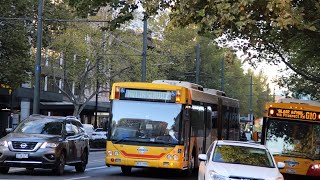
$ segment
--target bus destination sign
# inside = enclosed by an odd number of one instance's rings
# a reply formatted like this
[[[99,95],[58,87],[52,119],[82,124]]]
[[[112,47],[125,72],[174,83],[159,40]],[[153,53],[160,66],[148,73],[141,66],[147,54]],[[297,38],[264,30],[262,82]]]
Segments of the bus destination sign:
[[[304,111],[300,110],[288,109],[277,108],[275,109],[271,108],[273,109],[269,109],[269,114],[270,116],[283,118],[292,119],[310,120],[320,120],[320,112]]]
[[[131,89],[121,88],[120,91],[120,99],[125,99],[130,100],[128,99],[136,100],[155,101],[156,101],[175,102],[176,94],[176,92],[174,91],[161,91],[147,90],[135,89]]]

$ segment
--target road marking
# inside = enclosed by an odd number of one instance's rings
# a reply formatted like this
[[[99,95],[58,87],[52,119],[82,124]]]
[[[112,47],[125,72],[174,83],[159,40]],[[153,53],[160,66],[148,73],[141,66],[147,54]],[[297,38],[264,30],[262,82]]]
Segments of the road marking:
[[[100,160],[102,159],[97,159],[95,160],[89,160],[88,163],[101,162],[105,162],[105,159]]]
[[[109,168],[106,166],[100,166],[98,167],[88,168],[87,167],[85,171],[89,171],[99,169]]]
[[[71,180],[84,179],[92,177],[90,176],[86,176],[82,177],[79,177],[66,179],[64,180]]]

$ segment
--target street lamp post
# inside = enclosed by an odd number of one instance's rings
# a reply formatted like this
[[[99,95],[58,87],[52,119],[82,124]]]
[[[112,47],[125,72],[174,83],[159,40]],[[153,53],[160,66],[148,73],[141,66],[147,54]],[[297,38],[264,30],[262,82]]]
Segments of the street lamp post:
[[[147,16],[145,13],[144,18],[143,22],[144,20],[143,32],[143,48],[142,57],[143,55],[142,64],[142,82],[146,81],[146,66],[147,50]]]
[[[33,114],[39,114],[40,112],[40,107],[39,109],[40,101],[40,85],[41,67],[41,57],[42,39],[42,32],[43,24],[42,20],[43,12],[44,0],[39,0],[38,3],[38,15],[37,34],[37,46],[36,55],[35,74],[35,83],[34,90],[33,109]]]

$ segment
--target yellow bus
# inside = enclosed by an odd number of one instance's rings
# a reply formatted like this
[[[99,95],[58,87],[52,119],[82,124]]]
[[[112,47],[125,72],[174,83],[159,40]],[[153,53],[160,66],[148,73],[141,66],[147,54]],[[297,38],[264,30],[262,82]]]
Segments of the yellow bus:
[[[133,82],[124,82],[114,83],[112,88],[110,97],[111,103],[111,109],[110,118],[108,124],[108,136],[106,148],[106,159],[105,161],[107,166],[120,166],[123,173],[127,174],[131,172],[132,167],[139,167],[162,168],[181,170],[185,170],[186,174],[191,174],[198,166],[198,153],[205,153],[210,144],[217,139],[231,139],[238,140],[240,135],[239,128],[239,101],[231,98],[225,97],[223,92],[216,90],[203,88],[202,86],[188,82],[168,80],[156,80],[151,83]]]
[[[265,112],[263,120],[262,137],[262,143],[265,144],[270,151],[274,156],[277,162],[283,162],[286,164],[285,168],[281,170],[281,173],[288,177],[296,176],[303,179],[307,176],[318,176],[320,179],[320,103],[318,102],[306,100],[284,99],[276,103],[267,103],[265,107]]]

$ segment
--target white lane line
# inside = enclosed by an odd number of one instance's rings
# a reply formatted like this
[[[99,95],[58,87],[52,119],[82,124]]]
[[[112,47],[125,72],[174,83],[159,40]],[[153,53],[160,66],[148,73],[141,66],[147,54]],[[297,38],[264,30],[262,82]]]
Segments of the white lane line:
[[[96,160],[89,160],[88,163],[101,162],[105,162],[105,159],[100,160],[102,159],[98,160],[100,159]]]
[[[87,167],[85,171],[89,171],[99,169],[109,168],[106,166],[100,166],[98,167],[88,168]]]
[[[90,176],[86,176],[82,177],[78,177],[66,179],[64,180],[73,180],[84,179],[92,177]]]

